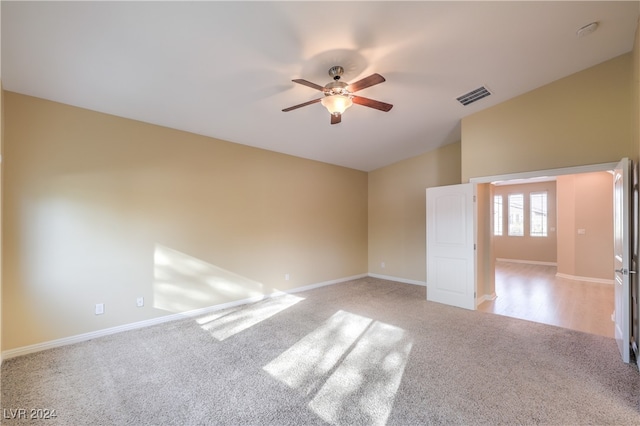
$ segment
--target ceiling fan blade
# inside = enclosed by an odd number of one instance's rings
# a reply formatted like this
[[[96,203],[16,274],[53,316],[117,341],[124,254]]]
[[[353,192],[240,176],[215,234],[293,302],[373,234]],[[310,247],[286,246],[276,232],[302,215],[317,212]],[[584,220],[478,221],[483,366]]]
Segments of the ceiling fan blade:
[[[341,114],[336,115],[332,114],[331,115],[331,124],[337,124],[341,122]]]
[[[289,107],[282,110],[283,112],[287,112],[293,110],[309,105],[320,102],[322,98],[318,98],[304,103]]]
[[[347,86],[347,89],[352,93],[356,92],[363,89],[386,81],[384,77],[379,74],[375,73],[358,81]]]
[[[394,106],[394,105],[383,102],[359,96],[353,96],[352,101],[357,104],[365,106],[387,112]]]
[[[294,79],[292,81],[297,83],[317,90],[322,91],[324,90],[324,87],[308,81],[303,79]]]

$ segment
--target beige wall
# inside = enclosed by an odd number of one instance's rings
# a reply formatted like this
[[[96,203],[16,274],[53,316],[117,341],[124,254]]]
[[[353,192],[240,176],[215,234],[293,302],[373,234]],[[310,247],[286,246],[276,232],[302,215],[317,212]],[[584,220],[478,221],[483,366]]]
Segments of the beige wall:
[[[107,115],[5,91],[4,107],[5,113],[3,251],[3,351],[197,308],[367,273],[367,173],[257,149]],[[94,315],[95,303],[105,303],[105,315]],[[145,297],[145,308],[137,308],[135,302],[138,296]]]
[[[399,278],[410,281],[426,282],[426,188],[460,183],[460,143],[455,143],[427,153],[374,171],[369,173],[369,273]],[[384,261],[385,267],[380,266]]]
[[[494,236],[494,253],[496,258],[505,259],[553,263],[557,261],[557,244],[556,193],[556,185],[555,181],[526,184],[495,186],[493,190],[495,195],[503,195],[503,236]],[[529,197],[532,192],[541,192],[546,190],[548,199],[548,237],[530,237],[529,232],[529,215],[525,213],[524,236],[509,236],[507,231],[508,211],[508,195],[514,193],[520,193],[524,195],[524,207],[527,212],[529,208]]]
[[[636,159],[640,159],[640,18],[636,30],[633,51],[632,50],[633,64],[633,128],[634,144],[636,152]],[[632,274],[631,280],[632,290],[632,336],[637,345],[638,341],[640,334],[640,285],[639,274]],[[634,254],[633,259],[634,263],[630,266],[638,271],[638,260],[637,255],[640,251],[640,247],[637,247],[639,238],[637,238],[633,252]],[[637,215],[640,208],[636,203],[635,215]],[[640,357],[636,357],[640,365]],[[638,229],[635,236],[638,237]]]
[[[466,183],[470,178],[617,161],[623,157],[636,158],[638,149],[632,145],[632,55],[629,53],[554,82],[462,119],[462,181]]]
[[[640,158],[640,18],[636,29],[634,45],[632,52],[633,88],[633,111],[632,115],[633,119],[633,135],[636,154],[635,158]]]
[[[608,280],[613,280],[613,210],[612,206],[613,194],[613,183],[612,174],[605,172],[599,172],[575,175],[557,176],[558,202],[558,274],[578,277]],[[584,234],[578,231],[584,229]]]
[[[493,185],[489,184],[477,184],[477,250],[476,254],[477,258],[476,273],[477,280],[476,285],[477,300],[487,298],[491,298],[495,296],[495,266],[494,243],[491,233],[492,228],[491,213],[492,210],[491,205],[493,197]]]

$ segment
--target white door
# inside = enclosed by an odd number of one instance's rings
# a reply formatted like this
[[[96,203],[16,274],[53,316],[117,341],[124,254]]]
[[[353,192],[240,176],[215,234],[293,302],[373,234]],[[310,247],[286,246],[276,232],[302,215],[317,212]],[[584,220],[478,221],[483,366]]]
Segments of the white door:
[[[427,300],[472,310],[476,308],[475,239],[475,200],[476,184],[465,184],[430,188],[426,189],[426,210],[427,222],[426,226],[427,256]]]
[[[615,274],[614,307],[615,337],[624,362],[630,362],[630,291],[629,280],[630,248],[630,221],[629,198],[629,181],[630,169],[629,160],[625,158],[619,162],[614,172],[614,260]]]

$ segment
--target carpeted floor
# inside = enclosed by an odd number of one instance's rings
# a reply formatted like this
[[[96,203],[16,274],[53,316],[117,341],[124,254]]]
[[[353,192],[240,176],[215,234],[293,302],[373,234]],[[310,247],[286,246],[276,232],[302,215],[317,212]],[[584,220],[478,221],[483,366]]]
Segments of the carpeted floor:
[[[426,302],[425,288],[370,278],[271,299],[199,318],[182,320],[7,360],[2,365],[2,421],[7,424],[92,425],[308,425],[321,424],[366,425],[471,424],[640,425],[640,374],[635,366],[622,363],[613,339],[486,313],[464,310]],[[50,414],[54,409],[56,417],[48,420],[18,418]]]

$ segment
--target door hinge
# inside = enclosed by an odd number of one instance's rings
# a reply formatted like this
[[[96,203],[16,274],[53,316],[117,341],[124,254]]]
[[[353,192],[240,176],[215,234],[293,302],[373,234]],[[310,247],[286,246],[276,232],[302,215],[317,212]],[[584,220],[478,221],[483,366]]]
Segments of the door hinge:
[[[477,294],[475,291],[474,293],[474,298],[478,297],[477,296]]]
[[[477,249],[476,244],[474,244],[473,249],[476,250]]]
[[[476,197],[474,194],[473,198],[473,202],[476,202]]]

